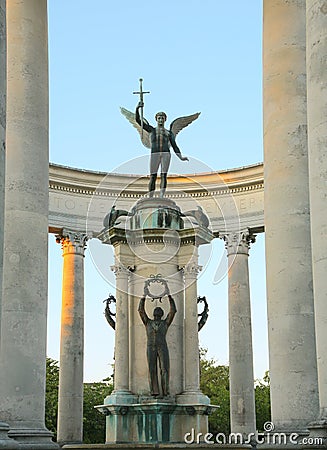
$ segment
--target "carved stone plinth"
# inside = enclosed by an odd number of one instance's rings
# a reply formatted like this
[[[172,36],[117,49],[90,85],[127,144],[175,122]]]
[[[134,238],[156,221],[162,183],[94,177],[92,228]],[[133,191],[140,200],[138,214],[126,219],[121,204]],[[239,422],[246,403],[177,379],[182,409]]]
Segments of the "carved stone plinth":
[[[19,443],[8,436],[9,427],[6,423],[0,422],[0,449],[13,450],[18,450],[19,448]]]
[[[95,406],[99,411],[106,415],[106,444],[121,443],[129,443],[134,442],[147,444],[174,443],[184,443],[185,434],[194,429],[203,434],[207,433],[208,423],[208,416],[213,408],[207,404],[186,404],[184,405],[176,403],[174,399],[168,399],[140,398],[138,403],[131,403],[132,397],[126,398],[127,402],[114,405],[112,395],[106,398],[104,405]]]

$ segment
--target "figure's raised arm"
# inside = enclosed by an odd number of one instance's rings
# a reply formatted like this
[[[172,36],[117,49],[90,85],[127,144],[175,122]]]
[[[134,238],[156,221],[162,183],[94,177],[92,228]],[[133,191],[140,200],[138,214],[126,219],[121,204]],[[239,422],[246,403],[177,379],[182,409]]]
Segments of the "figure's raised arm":
[[[135,119],[138,125],[141,126],[141,119],[139,111],[141,107],[142,109],[144,105],[144,103],[143,102],[139,102],[136,108],[135,117]],[[143,129],[148,132],[151,133],[153,129],[153,127],[148,123],[146,119],[143,119]]]
[[[145,147],[150,148],[151,148],[151,145],[148,132],[143,132],[142,134],[142,128],[136,120],[136,114],[130,111],[125,108],[121,107],[120,109],[125,118],[129,121],[138,132],[140,136],[142,142]]]
[[[174,300],[171,295],[168,295],[168,297],[170,305],[170,310],[168,314],[166,320],[165,318],[168,328],[172,322],[177,311],[176,306]]]
[[[138,311],[144,325],[148,325],[147,324],[149,320],[149,317],[147,315],[145,311],[145,297],[142,297],[140,300],[139,306],[138,307]]]

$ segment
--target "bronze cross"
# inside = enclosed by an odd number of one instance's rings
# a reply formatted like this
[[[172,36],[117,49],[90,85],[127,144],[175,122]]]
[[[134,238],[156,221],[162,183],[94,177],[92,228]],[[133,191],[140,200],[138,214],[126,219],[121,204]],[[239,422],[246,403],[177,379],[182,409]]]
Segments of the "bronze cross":
[[[139,79],[140,87],[138,92],[133,92],[133,94],[139,94],[140,96],[140,101],[143,105],[143,95],[151,92],[149,91],[143,91],[142,85],[143,81],[143,79],[141,78]],[[143,106],[140,108],[141,112],[140,116],[141,122],[141,135],[143,139]]]

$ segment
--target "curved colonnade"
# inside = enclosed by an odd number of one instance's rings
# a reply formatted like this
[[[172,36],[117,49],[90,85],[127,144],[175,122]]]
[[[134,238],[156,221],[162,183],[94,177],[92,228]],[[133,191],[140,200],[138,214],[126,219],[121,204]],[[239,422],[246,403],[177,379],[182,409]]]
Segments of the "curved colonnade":
[[[144,176],[88,171],[50,164],[49,173],[49,232],[56,233],[64,228],[87,232],[95,236],[102,230],[104,217],[110,210],[113,205],[120,209],[129,210],[142,197],[147,193],[148,177]],[[178,176],[170,175],[169,180],[167,197],[173,199],[181,207],[182,211],[195,209],[200,206],[210,219],[210,228],[216,234],[230,229],[245,228],[251,228],[255,233],[264,231],[263,196],[263,164],[249,166],[218,172],[202,173]]]

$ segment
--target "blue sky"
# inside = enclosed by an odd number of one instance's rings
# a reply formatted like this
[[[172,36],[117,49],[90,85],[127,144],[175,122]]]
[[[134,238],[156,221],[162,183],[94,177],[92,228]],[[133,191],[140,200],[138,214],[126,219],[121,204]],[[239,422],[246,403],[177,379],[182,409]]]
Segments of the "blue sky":
[[[190,163],[181,163],[173,156],[171,170],[176,173],[226,169],[258,163],[263,160],[262,128],[262,65],[261,61],[262,1],[184,0],[159,2],[122,0],[118,2],[107,0],[49,0],[50,126],[50,161],[57,164],[105,172],[134,170],[138,173],[147,173],[148,151],[141,143],[136,132],[120,113],[120,105],[133,111],[139,98],[131,93],[138,89],[140,76],[144,79],[144,89],[152,92],[145,97],[144,116],[153,124],[156,111],[163,110],[168,114],[168,124],[177,117],[200,111],[201,115],[197,121],[178,135],[178,144],[184,154],[192,159]],[[97,243],[91,241],[85,257],[85,381],[98,381],[110,374],[113,350],[113,332],[105,322],[102,302],[113,289],[99,273],[92,259]],[[200,335],[201,345],[208,348],[208,354],[222,364],[228,363],[227,278],[215,286],[212,282],[217,262],[223,252],[223,242],[216,239],[211,250],[210,262],[199,280],[199,294],[207,296],[210,308],[210,319]],[[255,376],[261,378],[268,367],[264,259],[264,238],[261,234],[251,249],[250,266],[255,362]],[[48,355],[59,360],[59,342],[62,262],[60,245],[55,244],[55,236],[49,235],[49,312]],[[135,157],[142,163],[136,164]]]

